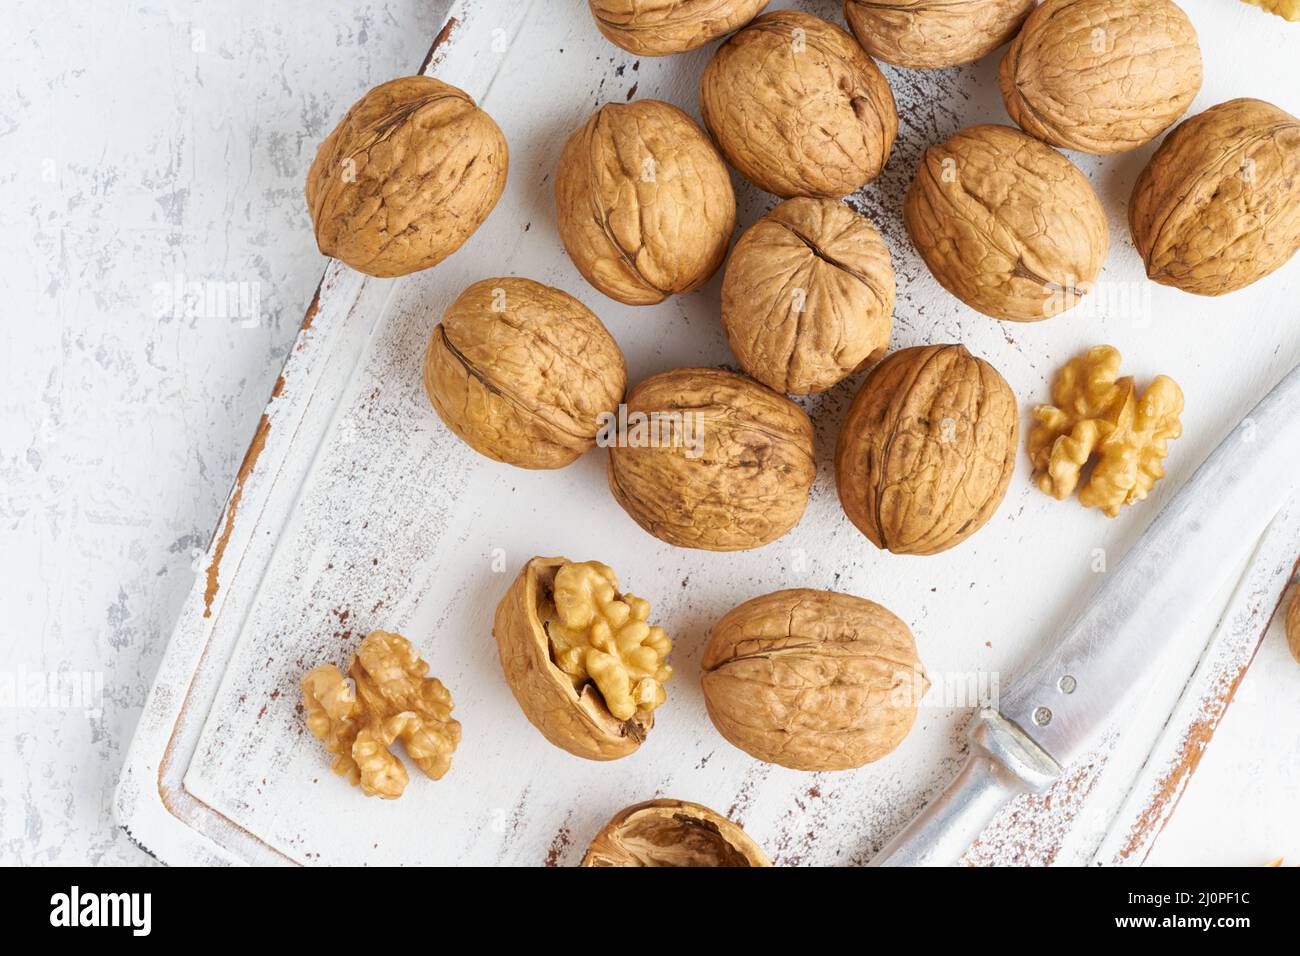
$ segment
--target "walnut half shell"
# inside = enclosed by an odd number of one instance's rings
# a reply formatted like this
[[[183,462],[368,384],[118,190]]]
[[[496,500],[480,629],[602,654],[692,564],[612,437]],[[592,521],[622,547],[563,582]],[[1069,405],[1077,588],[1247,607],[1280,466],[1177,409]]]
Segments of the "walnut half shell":
[[[969,63],[982,57],[1012,39],[1037,0],[846,0],[844,7],[845,17],[854,35],[870,54],[889,63],[911,68],[934,69]]]
[[[1300,588],[1297,588],[1291,599],[1286,616],[1286,631],[1289,647],[1296,660],[1300,663]]]
[[[712,810],[699,804],[672,799],[658,799],[635,804],[617,813],[594,839],[582,862],[582,867],[770,867],[771,863],[761,849],[739,826]]]
[[[744,25],[766,6],[769,0],[589,0],[590,9],[601,33],[619,47],[640,56],[662,56],[695,49]]]

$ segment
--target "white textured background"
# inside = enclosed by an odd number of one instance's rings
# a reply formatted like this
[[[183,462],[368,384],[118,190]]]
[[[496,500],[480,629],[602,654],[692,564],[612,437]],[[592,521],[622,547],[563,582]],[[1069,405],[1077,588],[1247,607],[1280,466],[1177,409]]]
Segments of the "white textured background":
[[[0,406],[0,583],[5,623],[0,672],[12,678],[66,670],[103,674],[102,712],[0,704],[0,863],[138,863],[148,859],[114,830],[108,807],[120,761],[166,640],[250,437],[323,267],[303,205],[301,185],[316,144],[365,88],[416,68],[442,19],[448,0],[129,2],[7,1],[0,50],[0,298],[4,332],[3,402]],[[1275,627],[1151,862],[1252,863],[1296,848],[1293,797],[1300,771],[1300,674]],[[179,277],[194,281],[251,283],[258,293],[259,319],[157,317],[154,289]]]

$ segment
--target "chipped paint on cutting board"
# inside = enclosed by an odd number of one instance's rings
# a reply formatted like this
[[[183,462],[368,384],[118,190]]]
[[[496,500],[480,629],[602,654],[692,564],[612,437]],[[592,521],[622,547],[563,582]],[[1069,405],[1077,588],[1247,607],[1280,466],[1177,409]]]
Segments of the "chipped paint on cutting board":
[[[462,250],[434,270],[396,281],[370,280],[332,264],[236,485],[202,577],[179,623],[135,740],[118,795],[118,816],[137,839],[168,862],[575,864],[598,827],[621,806],[664,794],[703,802],[733,816],[782,864],[861,864],[949,778],[961,761],[970,708],[942,698],[945,677],[984,671],[1007,683],[1016,666],[1094,590],[1099,552],[1112,565],[1215,442],[1300,353],[1300,329],[1279,330],[1277,342],[1238,342],[1224,319],[1238,312],[1280,313],[1300,283],[1295,266],[1222,304],[1147,285],[1123,229],[1123,200],[1149,150],[1108,161],[1076,157],[1099,190],[1111,219],[1113,248],[1103,279],[1149,293],[1152,316],[1073,315],[1032,326],[1004,325],[971,312],[938,289],[901,231],[901,197],[924,146],[971,122],[1005,122],[995,84],[996,61],[931,73],[886,68],[900,108],[900,137],[886,172],[851,201],[877,224],[894,255],[899,287],[893,347],[959,340],[1002,370],[1026,409],[1043,398],[1059,361],[1102,340],[1118,345],[1138,378],[1170,373],[1188,393],[1187,427],[1150,502],[1113,521],[1032,489],[1023,459],[996,519],[959,549],[929,558],[876,553],[840,513],[829,468],[836,429],[860,377],[803,403],[816,425],[820,472],[803,522],[785,538],[752,553],[716,554],[673,549],[643,534],[608,496],[600,450],[559,472],[528,473],[479,458],[438,423],[423,394],[419,372],[426,338],[444,308],[466,284],[497,273],[521,274],[575,293],[601,316],[626,351],[631,381],[666,368],[731,362],[717,319],[718,277],[701,292],[646,309],[619,306],[587,287],[565,256],[554,227],[551,174],[563,140],[601,101],[661,97],[697,115],[695,86],[710,49],[664,60],[638,59],[606,43],[585,16],[554,17],[543,2],[499,4],[460,2],[431,57],[430,71],[469,90],[500,123],[511,145],[510,185],[493,215]],[[709,624],[741,599],[790,585],[840,589],[881,601],[910,623],[935,685],[908,740],[886,760],[850,773],[806,774],[757,763],[722,740],[708,722],[695,676]],[[490,630],[494,604],[530,555],[556,554],[607,561],[628,587],[648,596],[676,642],[670,700],[639,753],[611,764],[588,763],[548,745],[524,720],[501,677]],[[330,773],[323,749],[304,729],[297,682],[303,671],[326,660],[344,665],[363,634],[377,627],[406,633],[454,695],[465,738],[442,782],[415,777],[400,801],[366,800]],[[1170,811],[1170,799],[1134,797],[1169,748],[1165,720],[1228,694],[1219,681],[1187,681],[1219,617],[1210,612],[1180,659],[1146,693],[1140,713],[1048,794],[1012,805],[967,857],[977,863],[1084,863],[1117,831],[1151,834]],[[1245,643],[1216,641],[1205,660],[1220,673],[1238,672],[1250,658]],[[770,208],[774,200],[736,179],[741,228]],[[1235,598],[1249,615],[1272,614],[1268,589]],[[1218,355],[1249,351],[1230,381],[1217,374]],[[838,20],[830,3],[795,4]]]

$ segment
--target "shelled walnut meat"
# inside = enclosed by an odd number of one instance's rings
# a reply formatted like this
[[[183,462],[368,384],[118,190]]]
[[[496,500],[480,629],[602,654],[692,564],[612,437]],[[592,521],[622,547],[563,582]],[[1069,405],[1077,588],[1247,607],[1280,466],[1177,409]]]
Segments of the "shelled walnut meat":
[[[1202,84],[1202,62],[1196,32],[1186,14],[1171,0],[1045,0],[1030,15],[1000,64],[999,80],[1005,104],[1013,120],[1028,133],[1056,147],[1097,154],[1129,151],[1155,138],[1187,110]]]
[[[852,37],[836,25],[799,11],[783,10],[763,14],[720,46],[707,66],[701,80],[700,101],[703,120],[726,159],[752,183],[783,198],[800,195],[839,198],[849,195],[882,172],[899,127],[894,98],[885,77]]]
[[[835,456],[836,483],[841,503],[849,519],[876,547],[900,554],[930,555],[959,544],[986,524],[1006,495],[1018,449],[1018,416],[1015,395],[996,369],[958,344],[907,348],[891,355],[868,375],[841,428]]]
[[[890,611],[871,601],[845,594],[809,589],[790,589],[749,600],[727,613],[712,629],[702,662],[702,685],[708,714],[725,739],[758,759],[798,770],[819,771],[853,769],[884,757],[901,743],[915,721],[918,703],[930,686],[908,627]]]
[[[1052,403],[1033,408],[1034,424],[1028,439],[1028,450],[1034,470],[1033,479],[1040,489],[1058,499],[1068,498],[1077,489],[1080,504],[1097,508],[1110,517],[1118,516],[1123,506],[1144,499],[1164,473],[1163,461],[1168,453],[1168,442],[1181,436],[1182,391],[1170,377],[1158,375],[1140,395],[1131,376],[1118,377],[1122,355],[1112,346],[1099,346],[1070,361],[1060,372],[1052,392]]]
[[[602,415],[616,409],[626,389],[626,370],[622,351],[597,317],[579,301],[559,290],[521,277],[486,278],[470,286],[453,302],[433,331],[426,353],[423,376],[426,393],[439,416],[455,434],[484,456],[521,467],[544,470],[566,466],[595,445]]]
[[[666,661],[672,643],[662,628],[649,624],[649,602],[620,590],[613,570],[601,563],[537,557],[527,563],[496,608],[493,630],[506,679],[526,718],[553,744],[578,756],[595,760],[617,759],[635,751],[653,726],[653,713],[666,699],[663,685],[673,673]]]
[[[816,471],[811,420],[799,407],[785,397],[741,375],[716,369],[680,369],[653,375],[634,388],[626,403],[627,428],[609,450],[608,481],[615,499],[644,530],[671,545],[718,551],[745,550],[767,544],[789,531],[802,517]]]
[[[591,12],[602,34],[621,48],[640,56],[661,56],[695,49],[744,25],[763,9],[770,0],[588,0]]]
[[[911,68],[934,69],[969,63],[982,57],[1012,39],[1037,0],[845,0],[844,14],[852,32],[871,55],[890,63]]]
[[[307,175],[306,198],[320,251],[364,273],[382,277],[400,276],[434,266],[458,249],[488,217],[506,186],[509,148],[499,126],[462,90],[427,76],[394,79],[371,90],[353,107],[320,147]]]
[[[712,810],[699,804],[672,799],[655,799],[628,807],[616,814],[596,836],[582,860],[582,867],[768,867],[772,864],[754,841],[736,824]]]
[[[461,725],[451,717],[452,696],[438,679],[426,676],[428,665],[402,635],[374,630],[362,642],[347,671],[356,686],[350,685],[334,664],[318,665],[300,680],[309,731],[335,756],[332,770],[362,788],[364,795],[392,799],[402,796],[409,776],[401,760],[388,749],[400,739],[409,758],[431,779],[439,779],[449,770],[451,757],[461,738]]]
[[[1161,144],[1137,180],[1129,206],[1129,224],[1134,242],[1151,280],[1200,295],[1217,296],[1240,289],[1279,269],[1300,247],[1300,120],[1271,104],[1255,99],[1235,99],[1215,106],[1180,123]]]
[[[785,201],[745,231],[737,243],[727,265],[722,290],[722,322],[732,350],[744,370],[760,382],[780,392],[799,395],[823,391],[883,355],[889,340],[895,296],[895,279],[889,251],[871,223],[838,200],[801,197]]]
[[[559,233],[568,254],[587,281],[610,297],[630,305],[649,305],[700,287],[715,273],[725,257],[735,223],[735,200],[728,171],[707,137],[683,111],[658,100],[639,100],[624,104],[606,104],[567,140],[559,161],[555,189]]]
[[[928,147],[904,201],[904,221],[914,244],[939,284],[973,309],[998,319],[1030,322],[1049,318],[1076,306],[1095,281],[1104,263],[1109,243],[1107,221],[1101,203],[1085,176],[1059,152],[1009,126],[983,125],[960,130],[946,142]]]

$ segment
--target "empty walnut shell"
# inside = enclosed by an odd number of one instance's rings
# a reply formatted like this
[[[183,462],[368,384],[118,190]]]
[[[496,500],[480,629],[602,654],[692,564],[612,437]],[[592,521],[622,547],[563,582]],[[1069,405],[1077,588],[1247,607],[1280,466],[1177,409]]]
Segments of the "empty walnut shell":
[[[968,63],[978,59],[1012,39],[1037,0],[846,0],[844,7],[845,17],[854,35],[868,52],[881,60],[909,68],[934,69]]]
[[[745,372],[777,391],[799,395],[825,390],[883,355],[889,340],[895,296],[895,279],[889,251],[871,223],[838,200],[800,197],[783,202],[745,231],[736,245],[727,266],[722,289],[722,322],[732,349]]]
[[[909,629],[897,616],[874,602],[842,593],[791,588],[752,599],[731,610],[713,627],[702,661],[702,685],[708,714],[719,732],[731,743],[760,760],[799,770],[820,771],[854,769],[884,757],[900,744],[914,723],[918,703],[930,686]]]
[[[1236,99],[1215,106],[1180,123],[1161,144],[1137,180],[1129,206],[1129,224],[1134,242],[1151,280],[1200,295],[1218,296],[1245,287],[1278,269],[1300,248],[1300,120],[1271,104],[1256,99]]]
[[[593,681],[575,689],[574,680],[555,664],[541,612],[543,605],[551,603],[556,571],[569,561],[561,557],[534,557],[524,567],[496,608],[493,629],[504,674],[515,698],[528,720],[553,744],[579,757],[595,760],[613,760],[636,751],[653,726],[653,713],[639,709],[628,720],[620,720],[611,715]]]
[[[322,143],[310,168],[306,188],[307,204],[320,250],[367,274],[384,277],[399,276],[431,267],[457,250],[487,218],[506,186],[509,148],[499,127],[464,91],[427,76],[399,78],[374,88],[359,101]]]
[[[589,0],[589,5],[598,27],[603,35],[621,48],[641,56],[661,56],[695,49],[744,25],[766,6],[769,0]]]
[[[1186,111],[1202,85],[1202,62],[1196,32],[1186,14],[1171,0],[1046,0],[1031,13],[1002,60],[998,77],[1009,116],[1026,132],[1054,146],[1097,154],[1109,154],[1131,150],[1155,138]]]
[[[1017,321],[1041,321],[1074,307],[1097,279],[1109,245],[1107,220],[1099,200],[1084,174],[1057,151],[1011,127],[987,125],[962,129],[945,142],[928,147],[904,201],[904,221],[916,248],[939,283],[973,309],[995,318]]]
[[[451,305],[433,331],[426,354],[423,376],[427,395],[439,416],[456,435],[486,457],[525,468],[546,469],[565,466],[595,445],[602,413],[614,413],[626,389],[626,370],[622,351],[597,317],[579,301],[561,291],[524,278],[504,277],[483,280],[468,287]]]
[[[782,10],[762,15],[719,47],[701,79],[700,105],[704,121],[726,159],[755,185],[784,198],[800,195],[843,198],[876,177],[885,166],[899,125],[893,95],[883,74],[852,37],[839,27],[800,11]]]
[[[1019,414],[1013,392],[998,371],[957,344],[904,349],[889,356],[869,374],[853,403],[840,432],[835,458],[835,474],[840,501],[848,517],[877,547],[901,554],[930,555],[953,547],[983,527],[1003,500],[1016,462]]]
[[[1296,660],[1300,663],[1300,587],[1293,595],[1289,605],[1286,617],[1285,626],[1289,647]]]
[[[799,407],[785,397],[741,375],[716,369],[679,369],[654,375],[635,387],[626,402],[626,433],[611,444],[607,476],[614,498],[644,530],[671,545],[717,551],[735,551],[759,547],[783,535],[802,518],[816,471],[811,420]]]
[[[591,284],[610,297],[631,305],[649,305],[702,286],[722,264],[734,228],[735,201],[727,168],[703,132],[680,109],[658,100],[640,100],[624,104],[606,104],[569,138],[563,150],[555,179],[559,234],[574,264]]]
[[[771,863],[763,852],[739,826],[712,810],[699,804],[672,799],[658,799],[635,804],[617,813],[596,836],[583,859],[582,867],[770,867]]]

